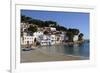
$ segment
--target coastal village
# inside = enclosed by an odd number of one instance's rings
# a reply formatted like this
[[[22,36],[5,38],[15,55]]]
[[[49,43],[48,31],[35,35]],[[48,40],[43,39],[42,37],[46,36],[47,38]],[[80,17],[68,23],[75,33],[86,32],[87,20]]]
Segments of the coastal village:
[[[35,14],[33,10],[22,10],[20,18],[20,44],[21,48],[20,53],[20,61],[21,63],[34,62],[41,62],[58,61],[63,61],[80,60],[88,60],[90,55],[89,48],[89,39],[86,39],[86,35],[87,36],[84,31],[83,33],[82,27],[85,31],[85,27],[81,26],[77,26],[80,25],[84,25],[80,23],[79,24],[75,22],[78,22],[79,18],[78,17],[77,21],[75,19],[69,18],[71,21],[71,19],[75,21],[72,23],[67,23],[70,22],[68,19],[64,18],[57,18],[56,16],[58,15],[54,14],[49,16],[44,14],[49,12],[43,12],[43,14],[40,11],[36,11],[36,14]],[[28,15],[26,12],[24,15],[23,11],[31,13],[31,15]],[[76,16],[76,13],[71,13],[71,17],[75,16],[73,15],[75,14]],[[63,13],[61,11],[61,16],[63,17]],[[53,17],[55,18],[53,20],[52,16]],[[43,15],[41,16],[40,16],[41,14]],[[88,33],[88,31],[85,32]],[[39,12],[39,15],[37,15],[38,14]],[[57,20],[60,19],[62,20]],[[52,13],[51,11],[50,13]],[[65,17],[67,17],[66,15]],[[51,18],[49,18],[50,16]],[[63,22],[64,20],[64,24]],[[79,14],[80,16],[80,13]],[[40,17],[37,17],[38,16]]]
[[[82,33],[80,33],[80,31],[78,29],[72,29],[70,28],[70,29],[68,29],[62,26],[60,26],[56,23],[52,21],[45,21],[46,23],[45,24],[47,23],[46,27],[45,25],[43,25],[42,23],[38,23],[38,24],[35,22],[36,20],[34,20],[32,21],[32,18],[23,16],[21,17],[21,47],[25,47],[25,48],[33,48],[37,46],[50,46],[50,45],[60,45],[60,44],[72,45],[76,43],[82,43],[85,40],[83,39],[83,34]],[[49,22],[48,24],[47,22]],[[38,24],[40,24],[39,26]],[[56,27],[55,24],[56,24]],[[40,26],[41,25],[41,27]],[[43,25],[43,26],[42,25]],[[48,25],[48,26],[47,26]],[[59,26],[59,27],[58,26]],[[61,29],[60,29],[61,28]]]

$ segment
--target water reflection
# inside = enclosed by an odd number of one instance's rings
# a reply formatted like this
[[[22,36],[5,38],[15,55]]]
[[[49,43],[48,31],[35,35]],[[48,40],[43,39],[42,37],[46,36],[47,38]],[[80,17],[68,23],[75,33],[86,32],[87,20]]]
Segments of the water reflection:
[[[38,48],[39,50],[40,51],[48,55],[53,55],[51,56],[60,55],[67,55],[80,56],[89,57],[89,43],[85,42],[84,43],[79,45],[77,44],[76,44],[72,46],[63,45],[49,46],[42,46]]]

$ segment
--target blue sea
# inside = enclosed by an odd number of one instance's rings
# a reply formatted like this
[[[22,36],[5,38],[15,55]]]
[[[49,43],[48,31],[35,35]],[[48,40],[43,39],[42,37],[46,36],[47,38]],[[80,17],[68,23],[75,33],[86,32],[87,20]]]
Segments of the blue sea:
[[[90,45],[88,40],[85,40],[82,44],[78,45],[74,45],[70,46],[66,45],[61,45],[47,46],[42,46],[38,47],[38,50],[48,55],[54,56],[57,55],[67,55],[74,56],[78,56],[83,59],[89,59],[90,53]]]

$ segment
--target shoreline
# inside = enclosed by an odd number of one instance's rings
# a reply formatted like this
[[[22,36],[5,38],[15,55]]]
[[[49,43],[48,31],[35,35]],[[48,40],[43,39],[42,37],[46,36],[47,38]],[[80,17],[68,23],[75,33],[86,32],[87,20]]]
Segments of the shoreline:
[[[21,63],[25,63],[36,62],[46,62],[59,61],[70,61],[83,60],[89,60],[90,57],[86,56],[77,55],[65,54],[61,53],[64,51],[59,52],[58,50],[58,53],[54,52],[58,49],[55,50],[55,48],[53,53],[50,49],[44,50],[47,48],[45,48],[41,50],[41,47],[44,47],[42,46],[33,46],[33,48],[20,48],[22,49],[21,52],[21,57],[20,57],[21,59]],[[58,47],[61,45],[62,45],[64,44],[60,44]],[[23,49],[26,49],[26,51],[24,50],[23,52]],[[50,46],[54,46],[56,45],[52,45]],[[47,46],[49,45],[44,45]],[[77,53],[77,48],[76,51]]]
[[[58,45],[58,43],[51,45],[39,45],[37,46],[33,45],[30,47],[27,48],[30,48],[34,48],[32,49],[44,46],[49,46],[62,45],[69,45],[67,46],[78,44],[78,45],[84,42],[85,41],[78,41],[76,42],[68,42],[64,43],[66,42],[60,43]],[[28,45],[21,45],[21,48],[26,48],[28,47],[26,46]]]
[[[82,59],[80,56],[66,55],[61,54],[63,55],[57,55],[59,54],[55,55],[50,54],[52,55],[43,53],[41,51],[34,49],[36,50],[26,51],[21,51],[21,63],[35,62],[45,62],[58,61],[71,61],[75,60],[73,61],[78,60],[84,60],[86,59]]]

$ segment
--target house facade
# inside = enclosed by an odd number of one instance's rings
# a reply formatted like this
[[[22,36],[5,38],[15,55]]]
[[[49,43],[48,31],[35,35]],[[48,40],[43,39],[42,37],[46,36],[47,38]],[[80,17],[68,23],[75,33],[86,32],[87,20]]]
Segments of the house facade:
[[[23,46],[28,45],[33,45],[34,43],[34,41],[36,37],[32,35],[28,35],[30,34],[26,32],[24,32],[22,37],[21,38],[21,45],[25,45]]]
[[[51,40],[49,35],[42,35],[42,37],[39,42],[40,42],[40,45],[51,45]]]
[[[52,27],[48,27],[38,28],[39,29],[35,32],[34,33],[32,32],[27,31],[27,29],[25,32],[25,29],[29,27],[31,24],[28,24],[28,25],[25,23],[21,23],[21,31],[23,34],[21,37],[21,45],[36,45],[36,41],[37,42],[41,45],[53,45],[63,43],[63,41],[64,41],[66,37],[64,32],[58,31],[57,32],[56,28]],[[45,31],[49,32],[47,33],[49,34],[44,34]]]
[[[78,40],[78,35],[74,35],[73,40],[75,42],[79,41]]]
[[[42,31],[37,31],[39,32],[31,33],[27,32],[23,32],[23,37],[21,37],[21,43],[22,45],[31,44],[29,45],[34,44],[34,42],[39,41],[40,41],[40,38],[39,37],[44,34],[43,33]]]

